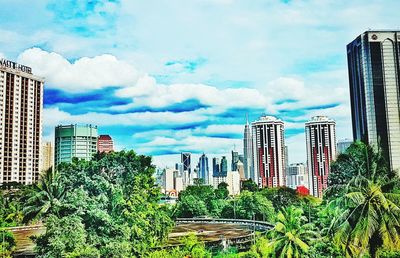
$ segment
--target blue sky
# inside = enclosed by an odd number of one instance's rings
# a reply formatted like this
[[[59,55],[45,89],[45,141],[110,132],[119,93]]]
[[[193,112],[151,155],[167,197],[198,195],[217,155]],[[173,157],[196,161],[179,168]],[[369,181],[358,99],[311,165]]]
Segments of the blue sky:
[[[242,134],[246,113],[252,121],[263,114],[274,115],[285,121],[287,143],[291,162],[305,162],[304,122],[314,115],[327,115],[336,120],[338,138],[351,138],[351,127],[345,45],[367,29],[400,29],[397,13],[400,7],[400,2],[395,0],[358,1],[308,0],[276,1],[195,0],[189,1],[167,0],[148,1],[118,0],[69,1],[21,0],[10,1],[0,0],[0,56],[32,66],[34,74],[46,77],[43,136],[45,140],[52,140],[55,125],[66,123],[89,123],[98,125],[100,133],[113,135],[117,149],[134,149],[139,153],[154,155],[154,162],[159,165],[171,165],[179,160],[178,152],[188,151],[216,156],[227,155],[233,148],[242,151]]]

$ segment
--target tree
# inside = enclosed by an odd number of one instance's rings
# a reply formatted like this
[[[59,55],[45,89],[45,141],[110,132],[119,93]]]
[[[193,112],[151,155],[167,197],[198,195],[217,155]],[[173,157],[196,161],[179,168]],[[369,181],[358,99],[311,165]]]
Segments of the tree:
[[[215,195],[217,199],[226,199],[229,195],[228,184],[225,182],[221,182],[217,187],[217,189],[215,189]]]
[[[318,235],[315,230],[314,226],[310,223],[306,223],[307,219],[303,215],[303,210],[296,208],[290,207],[280,211],[277,216],[277,222],[275,226],[268,234],[270,242],[266,244],[265,250],[264,250],[267,257],[302,257],[306,256],[312,243]]]
[[[399,179],[396,177],[390,181],[387,176],[377,176],[377,165],[375,162],[371,168],[371,179],[366,178],[362,173],[350,180],[345,190],[345,195],[336,202],[339,206],[342,212],[333,223],[331,229],[335,234],[335,240],[349,256],[356,256],[364,254],[369,251],[369,253],[372,257],[376,257],[376,253],[381,246],[390,249],[400,247],[400,193],[395,193],[392,191],[394,186],[399,183]]]
[[[278,209],[286,208],[292,206],[298,206],[302,203],[301,202],[300,198],[295,190],[291,188],[285,187],[278,187],[274,188],[265,188],[261,190],[262,195],[266,197],[267,199],[271,201],[275,209],[280,210]]]
[[[66,194],[66,190],[65,186],[61,182],[59,173],[55,171],[47,170],[40,178],[38,184],[34,185],[29,195],[29,199],[25,202],[25,208],[23,209],[24,215],[24,222],[28,222],[34,219],[40,219],[44,218],[49,214],[57,214],[60,206]]]
[[[3,257],[11,257],[11,254],[14,249],[16,245],[16,243],[14,235],[10,232],[4,229],[0,229],[0,256]]]
[[[248,180],[243,181],[241,185],[241,191],[246,191],[255,192],[259,190],[259,189],[256,183],[253,182],[252,179],[248,179]]]

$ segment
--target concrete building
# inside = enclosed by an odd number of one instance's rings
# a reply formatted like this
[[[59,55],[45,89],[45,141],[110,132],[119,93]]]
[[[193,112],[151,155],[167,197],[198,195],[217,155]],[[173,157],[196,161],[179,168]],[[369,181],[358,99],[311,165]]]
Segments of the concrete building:
[[[114,151],[114,149],[113,140],[110,135],[100,135],[98,138],[97,146],[98,152],[103,153],[101,152],[108,153]]]
[[[81,159],[90,160],[92,159],[93,155],[97,153],[97,139],[98,137],[97,126],[87,125],[60,125],[55,128],[55,167],[62,162],[71,162],[73,158],[77,158]]]
[[[174,181],[174,171],[176,170],[169,168],[165,168],[163,172],[163,181],[162,179],[163,184],[162,187],[165,193],[167,193],[173,190],[175,190]]]
[[[238,171],[229,171],[227,174],[226,181],[225,181],[228,185],[229,194],[231,195],[235,195],[240,194],[240,175]]]
[[[239,172],[240,178],[241,180],[245,180],[246,179],[245,177],[244,168],[244,164],[239,160],[237,163],[237,171]]]
[[[327,188],[327,181],[330,169],[331,160],[335,160],[336,156],[336,144],[335,121],[332,120],[325,116],[315,116],[305,124],[305,127],[307,155],[308,179],[310,194],[322,198],[323,190]]]
[[[41,154],[40,171],[41,173],[50,169],[53,168],[54,161],[54,157],[53,146],[51,142],[46,142],[42,144]]]
[[[259,187],[272,187],[285,186],[285,154],[284,131],[284,123],[275,117],[271,116],[263,116],[258,120],[251,123],[251,130],[253,153],[254,174],[253,181],[258,183]]]
[[[23,184],[31,184],[39,180],[40,166],[42,123],[43,95],[44,79],[32,74],[32,68],[4,59],[0,59],[0,185],[12,182],[17,182]]]
[[[308,183],[308,176],[305,164],[303,163],[293,163],[288,166],[286,176],[287,174],[287,187],[289,187],[295,189],[299,186],[304,186],[308,188],[309,188]]]
[[[247,179],[251,178],[255,178],[253,168],[253,145],[252,147],[253,141],[252,143],[251,127],[247,118],[246,124],[244,129],[244,133],[243,146],[244,146],[243,153],[243,159],[245,178]]]
[[[388,164],[391,169],[400,171],[400,71],[400,65],[399,67],[400,53],[399,49],[400,41],[400,31],[366,31],[359,36],[347,45],[347,51],[349,82],[350,88],[353,134],[354,140],[361,140],[365,142],[376,146],[379,144],[382,148],[383,154]]]

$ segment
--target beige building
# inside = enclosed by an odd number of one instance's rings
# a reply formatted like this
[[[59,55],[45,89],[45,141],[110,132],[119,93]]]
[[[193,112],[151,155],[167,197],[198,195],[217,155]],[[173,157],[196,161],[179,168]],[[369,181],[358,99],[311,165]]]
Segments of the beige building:
[[[33,75],[31,68],[5,59],[0,59],[0,185],[5,183],[14,182],[25,184],[31,184],[37,181],[39,177],[40,167],[40,157],[42,126],[43,92],[44,79]]]
[[[41,161],[40,172],[43,173],[43,172],[49,170],[47,169],[53,168],[54,161],[54,157],[53,146],[51,142],[45,142],[42,144],[41,157]]]

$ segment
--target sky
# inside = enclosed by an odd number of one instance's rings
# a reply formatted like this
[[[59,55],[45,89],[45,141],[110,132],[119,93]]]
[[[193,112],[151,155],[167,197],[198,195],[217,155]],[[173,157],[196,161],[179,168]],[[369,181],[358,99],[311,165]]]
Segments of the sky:
[[[0,0],[0,56],[32,67],[34,74],[45,77],[43,121],[43,141],[53,141],[55,126],[61,124],[97,124],[100,134],[111,134],[117,150],[132,149],[141,154],[152,155],[154,163],[159,166],[170,166],[179,161],[179,152],[192,152],[195,158],[204,151],[210,157],[229,155],[232,149],[243,152],[243,128],[248,114],[250,122],[263,115],[274,115],[285,122],[285,143],[289,147],[289,162],[306,162],[304,123],[314,115],[326,115],[336,121],[337,139],[352,138],[346,55],[346,45],[363,32],[370,29],[400,29],[398,14],[400,0],[345,1],[335,0],[187,0],[92,0],[88,1],[30,0]]]

